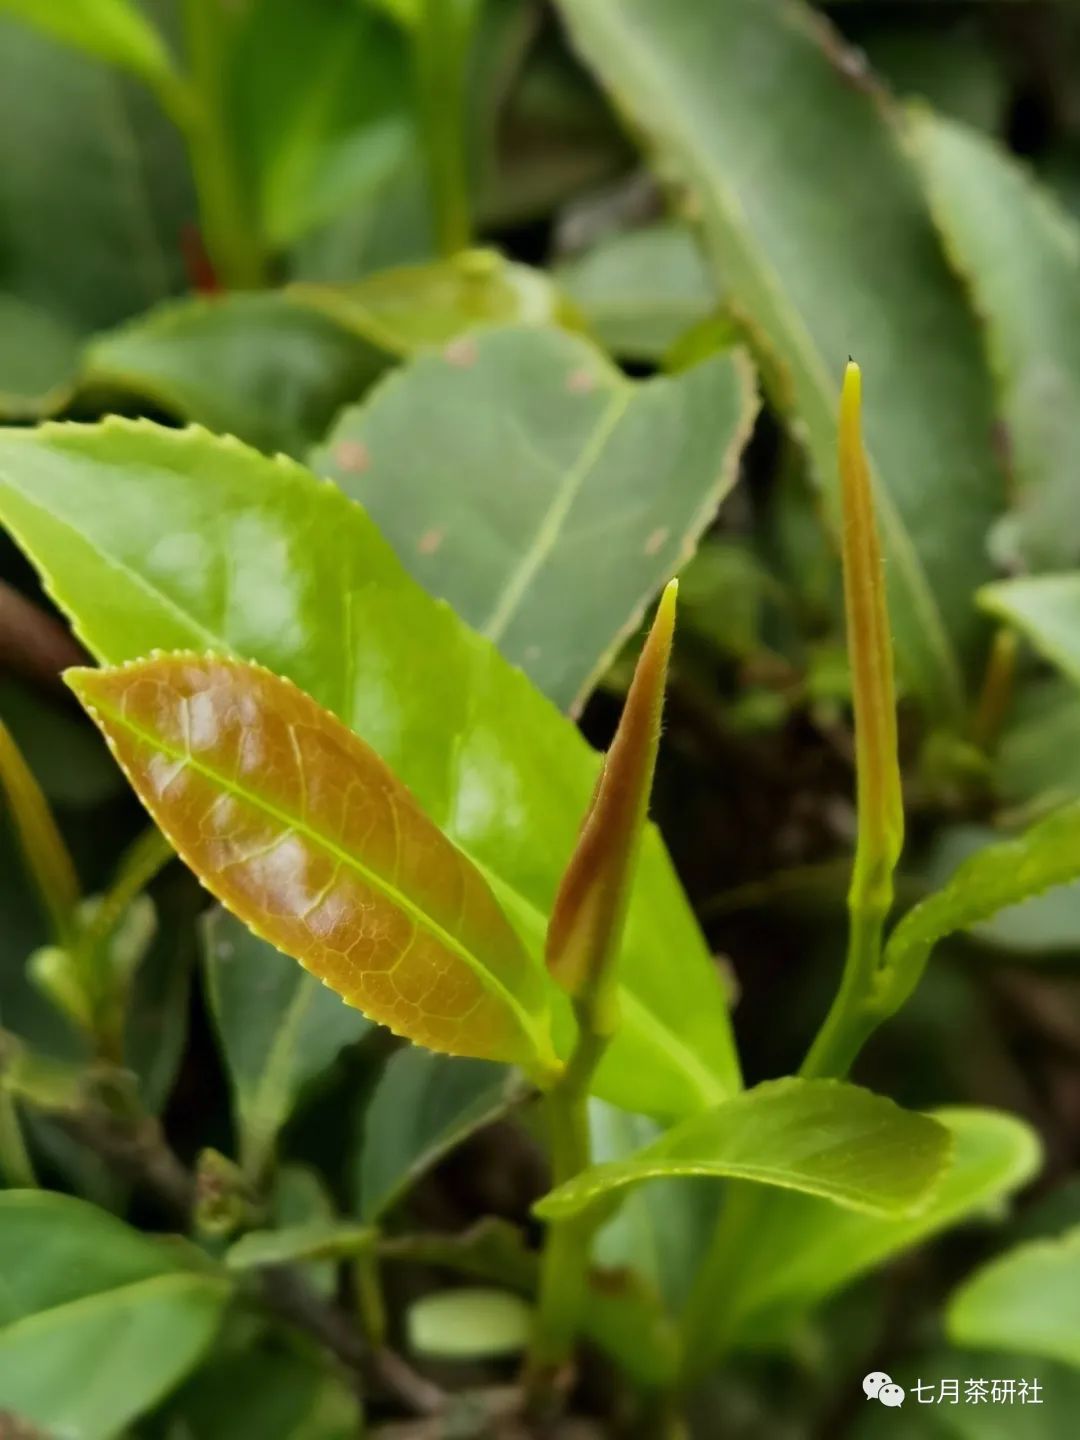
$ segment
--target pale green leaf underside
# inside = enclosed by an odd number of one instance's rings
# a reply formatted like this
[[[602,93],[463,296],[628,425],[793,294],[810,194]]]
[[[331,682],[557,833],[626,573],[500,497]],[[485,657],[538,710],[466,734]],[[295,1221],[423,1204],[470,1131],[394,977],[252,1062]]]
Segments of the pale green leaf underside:
[[[985,586],[978,592],[977,599],[979,605],[1002,622],[1019,630],[1040,654],[1071,680],[1080,685],[1080,571],[1059,574],[1022,577]]]
[[[1074,1228],[1057,1238],[1023,1244],[984,1265],[953,1294],[946,1312],[949,1337],[957,1344],[979,1348],[1003,1349],[1063,1361],[1080,1367],[1080,1228]]]
[[[1014,839],[987,847],[963,862],[944,887],[917,905],[904,916],[887,940],[883,960],[883,974],[906,995],[913,988],[934,946],[948,935],[976,924],[1007,908],[1080,876],[1080,803],[1073,803],[1059,810]]]
[[[1008,432],[1008,446],[1017,493],[996,547],[1038,569],[1063,567],[1080,561],[1080,535],[1075,524],[1080,466],[1080,230],[1026,169],[989,136],[920,108],[910,116],[911,151],[925,178],[932,208],[952,261],[966,283],[986,327],[986,340]]]
[[[955,1145],[952,1156],[927,1205],[913,1216],[883,1217],[843,1209],[825,1200],[789,1192],[772,1198],[764,1227],[756,1232],[753,1253],[745,1257],[730,1300],[738,1318],[737,1332],[744,1341],[782,1340],[796,1318],[859,1275],[958,1222],[990,1211],[1031,1179],[1042,1161],[1038,1137],[1028,1126],[1013,1116],[990,1111],[954,1108],[933,1112],[935,1118],[950,1131]]]
[[[335,488],[285,460],[270,461],[228,439],[113,420],[96,427],[57,426],[0,435],[0,516],[34,560],[90,651],[116,664],[161,649],[209,650],[255,660],[288,677],[363,736],[410,789],[433,820],[481,869],[508,915],[536,955],[561,873],[592,791],[598,760],[568,721],[488,644],[408,578],[366,515]],[[659,838],[650,830],[644,846],[622,957],[623,1028],[603,1064],[600,1091],[627,1109],[679,1116],[715,1104],[738,1087],[738,1071],[722,988]]]
[[[778,368],[780,395],[828,493],[835,499],[836,408],[844,360],[854,354],[866,376],[866,433],[876,479],[899,663],[907,684],[941,715],[960,708],[962,666],[980,636],[969,593],[988,573],[984,536],[1003,498],[1004,482],[991,448],[991,396],[974,321],[938,249],[927,209],[881,97],[849,79],[849,63],[836,36],[806,7],[788,0],[664,0],[559,0],[574,42],[671,175],[685,183],[700,203],[702,226],[733,308]]]
[[[736,477],[738,461],[757,410],[753,379],[743,355],[717,357],[677,377],[630,383],[587,341],[553,329],[510,328],[480,333],[446,354],[420,356],[382,382],[362,404],[344,413],[311,464],[363,503],[414,577],[525,670],[545,694],[565,709],[582,700],[622,640],[639,624],[647,601],[692,554],[697,539]]]
[[[882,1214],[905,1214],[924,1204],[949,1158],[951,1140],[945,1128],[928,1117],[903,1110],[885,1098],[844,1082],[788,1079],[763,1083],[704,1114],[689,1118],[628,1159],[595,1166],[549,1193],[535,1208],[544,1219],[559,1219],[581,1212],[620,1189],[653,1179],[692,1175],[744,1180],[820,1196],[841,1206]]]

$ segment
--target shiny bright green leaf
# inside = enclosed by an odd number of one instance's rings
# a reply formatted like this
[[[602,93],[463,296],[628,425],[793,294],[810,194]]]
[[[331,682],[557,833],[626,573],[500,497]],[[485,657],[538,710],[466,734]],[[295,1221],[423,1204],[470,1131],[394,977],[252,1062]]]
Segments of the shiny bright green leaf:
[[[312,464],[334,478],[370,512],[416,579],[449,603],[562,706],[580,703],[663,582],[685,561],[731,485],[758,407],[745,357],[721,355],[675,378],[629,382],[588,343],[553,329],[505,329],[462,339],[440,355],[422,356],[381,384],[362,405],[344,413]]]
[[[979,1348],[1004,1349],[1062,1361],[1080,1367],[1080,1226],[1055,1239],[1040,1240],[1020,1245],[984,1265],[962,1284],[949,1301],[946,1320],[949,1337],[957,1344]]]
[[[1041,655],[1071,680],[1080,684],[1080,571],[1059,574],[1023,577],[997,582],[983,587],[976,596],[980,606],[1003,622],[1018,629]]]
[[[554,271],[556,280],[579,309],[591,333],[614,355],[628,360],[658,363],[687,330],[708,318],[719,304],[718,290],[694,233],[686,223],[664,220],[641,229],[616,234],[599,241],[594,247],[559,264]]]
[[[365,1220],[374,1220],[390,1208],[417,1179],[465,1139],[506,1112],[514,1099],[516,1088],[508,1071],[483,1060],[451,1059],[412,1046],[403,1048],[390,1058],[365,1110],[356,1174],[360,1213]]]
[[[167,1247],[129,1228],[116,1218],[80,1200],[35,1190],[0,1193],[0,1411],[6,1410],[73,1440],[107,1440],[160,1400],[196,1365],[216,1334],[229,1296],[228,1284],[202,1271],[186,1269]]]
[[[911,114],[912,153],[926,180],[928,193],[950,257],[965,281],[986,327],[988,349],[999,392],[1015,486],[1011,512],[994,545],[1006,560],[1040,569],[1061,568],[1080,562],[1080,541],[1074,521],[1080,492],[1076,478],[1080,468],[1080,229],[1050,193],[991,137],[920,108]]]
[[[1073,803],[1058,810],[1017,837],[983,849],[959,865],[944,887],[911,909],[893,930],[885,946],[879,984],[890,1010],[900,1006],[914,988],[936,943],[950,934],[968,928],[1030,898],[1080,877],[1080,804]]]
[[[246,662],[176,653],[107,670],[71,669],[64,676],[101,729],[137,793],[187,864],[234,914],[367,1015],[431,1049],[515,1063],[542,1079],[556,1066],[548,1032],[546,987],[480,874],[444,837],[367,743],[291,683]]]
[[[768,360],[778,399],[807,443],[816,472],[835,501],[835,417],[842,362],[855,353],[866,375],[866,430],[886,556],[898,659],[904,681],[938,714],[956,716],[960,707],[963,667],[981,633],[969,594],[989,572],[984,539],[1004,489],[992,447],[991,387],[980,357],[976,325],[938,249],[927,208],[905,158],[886,103],[866,78],[851,79],[856,62],[823,20],[792,0],[663,0],[559,0],[574,43],[669,173],[694,192],[706,238],[734,312]]]
[[[50,426],[0,435],[0,518],[27,549],[93,654],[115,664],[161,649],[211,649],[251,658],[288,677],[365,738],[414,794],[435,822],[479,866],[534,955],[541,954],[546,918],[595,782],[599,762],[572,726],[515,670],[407,577],[367,517],[338,491],[291,462],[268,460],[235,443],[206,435],[110,420],[97,427]],[[622,1025],[597,1075],[600,1094],[636,1111],[678,1116],[715,1104],[739,1086],[724,991],[659,838],[646,834],[620,965]]]
[[[691,1175],[746,1180],[822,1197],[840,1206],[881,1215],[905,1215],[925,1206],[949,1158],[950,1136],[942,1125],[923,1115],[903,1110],[887,1099],[841,1081],[787,1079],[763,1083],[706,1113],[687,1119],[630,1158],[592,1167],[548,1194],[534,1207],[541,1218],[558,1220],[582,1212],[620,1189],[652,1179]]]
[[[1042,1162],[1038,1137],[1026,1124],[1008,1114],[959,1108],[932,1112],[953,1137],[954,1151],[926,1206],[913,1215],[896,1217],[857,1213],[811,1196],[790,1193],[773,1197],[759,1229],[755,1229],[753,1250],[744,1255],[730,1299],[739,1336],[747,1341],[782,1339],[790,1330],[793,1321],[858,1275],[957,1223],[993,1213],[1005,1199],[1031,1180]]]
[[[344,1047],[362,1038],[370,1029],[370,1021],[356,1009],[343,1005],[334,993],[227,912],[216,908],[204,921],[202,935],[208,998],[230,1079],[244,1169],[257,1177],[271,1154],[276,1136],[291,1114],[307,1085],[328,1069]]]

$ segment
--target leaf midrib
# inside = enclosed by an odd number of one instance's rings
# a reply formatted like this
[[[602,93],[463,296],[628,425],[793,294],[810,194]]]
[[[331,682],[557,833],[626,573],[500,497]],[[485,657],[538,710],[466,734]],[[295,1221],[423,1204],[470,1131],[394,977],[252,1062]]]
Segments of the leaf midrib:
[[[368,868],[360,859],[300,819],[279,808],[266,798],[228,781],[188,752],[178,750],[136,724],[117,710],[94,701],[90,708],[108,713],[115,722],[144,743],[216,785],[222,792],[233,795],[282,825],[287,830],[306,838],[312,845],[351,870],[386,899],[405,913],[417,928],[425,930],[446,949],[463,961],[485,987],[495,992],[515,1015],[522,1029],[541,1054],[545,1047],[539,1043],[533,1019],[500,978],[438,922],[386,879]],[[185,859],[184,846],[174,841],[178,851]],[[529,958],[523,946],[522,953]]]

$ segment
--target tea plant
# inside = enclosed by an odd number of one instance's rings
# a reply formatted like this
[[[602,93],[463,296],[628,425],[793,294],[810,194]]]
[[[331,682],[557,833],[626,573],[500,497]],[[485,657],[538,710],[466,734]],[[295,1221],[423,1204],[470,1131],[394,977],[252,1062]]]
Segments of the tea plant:
[[[1047,1375],[1049,1424],[1077,1395],[1076,1214],[1068,1184],[1051,1190],[1044,1212],[1014,1199],[1037,1177],[1068,1174],[1070,1134],[1038,1087],[1025,1091],[985,1008],[995,983],[1047,1047],[1075,1060],[1069,995],[961,958],[1076,951],[1080,840],[1078,582],[1070,410],[1080,278],[1076,227],[994,141],[960,119],[889,98],[824,20],[793,0],[560,0],[561,32],[515,0],[0,1],[0,60],[33,143],[1,165],[0,521],[10,538],[0,588],[0,780],[7,820],[0,903],[0,1434],[335,1440],[349,1435],[877,1434],[860,1376]],[[596,225],[569,197],[626,166],[625,122],[673,198],[662,222],[626,229],[640,179],[597,204],[603,234],[543,272],[522,220]],[[910,1281],[887,1263],[904,1252],[949,1258]],[[918,1414],[934,1436],[972,1433],[939,1408]],[[78,223],[60,226],[43,178],[64,189]],[[971,1250],[926,1248],[963,1222]],[[969,1050],[998,1078],[972,1083]],[[125,141],[89,119],[104,104]]]

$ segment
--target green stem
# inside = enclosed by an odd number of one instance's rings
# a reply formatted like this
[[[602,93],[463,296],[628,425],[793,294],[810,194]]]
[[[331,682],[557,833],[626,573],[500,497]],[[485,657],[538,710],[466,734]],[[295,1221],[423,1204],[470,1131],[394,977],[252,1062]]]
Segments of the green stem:
[[[888,901],[870,907],[852,910],[847,958],[841,986],[799,1072],[805,1078],[841,1078],[846,1075],[862,1047],[884,1017],[877,995],[877,980],[881,956],[884,922],[890,905]]]
[[[536,1320],[527,1365],[527,1387],[534,1401],[541,1396],[571,1354],[586,1293],[590,1248],[598,1220],[588,1213],[549,1224],[542,1256]],[[587,1106],[590,1081],[607,1043],[607,1038],[584,1029],[564,1074],[545,1099],[550,1138],[553,1185],[558,1186],[587,1168],[592,1161]]]
[[[468,18],[461,15],[461,0],[423,0],[415,35],[415,61],[422,132],[426,154],[435,218],[437,244],[441,254],[449,257],[469,247],[472,237],[467,160],[466,117],[466,75],[474,5],[468,5]]]
[[[15,1100],[6,1087],[0,1084],[0,1170],[7,1185],[17,1188],[37,1188],[38,1181],[23,1136]]]
[[[187,142],[198,199],[202,233],[209,257],[221,282],[229,289],[261,288],[267,282],[267,258],[255,218],[249,212],[243,182],[231,140],[227,109],[226,62],[229,18],[221,0],[184,0],[184,23],[188,61],[196,104],[178,117]]]

